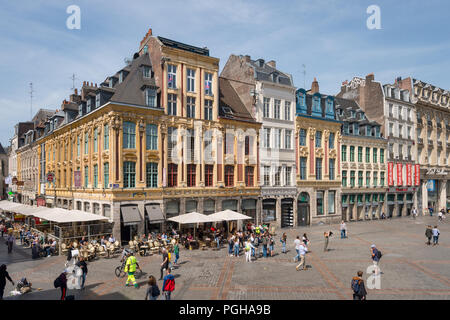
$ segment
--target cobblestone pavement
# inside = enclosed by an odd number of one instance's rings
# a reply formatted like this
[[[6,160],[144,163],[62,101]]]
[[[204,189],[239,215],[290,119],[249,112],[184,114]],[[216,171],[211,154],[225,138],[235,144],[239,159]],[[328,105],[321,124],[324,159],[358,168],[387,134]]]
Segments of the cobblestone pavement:
[[[364,271],[366,280],[366,268],[371,265],[370,246],[374,242],[383,254],[380,264],[383,273],[381,277],[381,289],[368,290],[368,299],[450,299],[450,219],[439,224],[436,217],[421,217],[414,220],[408,217],[390,220],[366,221],[347,223],[349,234],[348,239],[340,239],[339,225],[323,225],[314,227],[277,230],[275,249],[276,254],[270,258],[261,258],[247,264],[243,255],[238,258],[228,256],[226,247],[219,250],[180,250],[180,266],[172,271],[176,278],[176,288],[172,299],[216,300],[265,299],[351,299],[350,281],[358,270]],[[155,255],[146,257],[137,257],[145,273],[138,281],[140,288],[124,287],[126,278],[115,278],[114,269],[119,263],[119,258],[101,259],[88,264],[89,271],[85,290],[68,290],[78,299],[144,299],[147,279],[151,273],[158,279],[160,274],[161,255]],[[53,281],[64,269],[65,257],[53,257],[32,261],[30,249],[24,249],[18,244],[11,255],[7,254],[4,240],[0,238],[0,263],[7,263],[9,272],[15,282],[25,275],[36,289],[25,295],[6,299],[59,299],[59,290],[53,288]],[[306,232],[311,241],[310,250],[306,257],[308,271],[295,271],[293,240],[297,236]],[[425,241],[425,228],[427,224],[438,225],[441,232],[438,246],[426,246]],[[332,230],[334,234],[330,240],[329,251],[323,252],[323,231]],[[281,253],[281,244],[278,240],[284,231],[288,236],[288,254]],[[9,282],[5,291],[5,296],[13,289]],[[163,281],[157,281],[160,287]]]

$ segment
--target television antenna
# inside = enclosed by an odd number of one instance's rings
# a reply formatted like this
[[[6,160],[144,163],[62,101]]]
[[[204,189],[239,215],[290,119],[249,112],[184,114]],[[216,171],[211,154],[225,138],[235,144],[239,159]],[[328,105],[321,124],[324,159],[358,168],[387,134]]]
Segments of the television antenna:
[[[29,90],[30,98],[30,120],[32,120],[32,103],[34,90],[33,89],[33,84],[31,81],[29,85],[30,87],[30,92]]]
[[[72,89],[71,87],[72,93],[75,89],[75,80],[77,79],[74,73],[73,73],[71,77],[70,78],[72,81]]]

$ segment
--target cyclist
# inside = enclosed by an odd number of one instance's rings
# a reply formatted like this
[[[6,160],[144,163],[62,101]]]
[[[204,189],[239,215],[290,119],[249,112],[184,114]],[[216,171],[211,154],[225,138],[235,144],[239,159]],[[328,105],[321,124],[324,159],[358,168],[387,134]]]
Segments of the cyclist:
[[[126,286],[128,286],[131,281],[135,288],[138,288],[138,284],[136,282],[134,274],[135,274],[137,268],[142,271],[135,257],[134,256],[133,252],[129,252],[128,254],[124,271],[129,274],[126,282]]]

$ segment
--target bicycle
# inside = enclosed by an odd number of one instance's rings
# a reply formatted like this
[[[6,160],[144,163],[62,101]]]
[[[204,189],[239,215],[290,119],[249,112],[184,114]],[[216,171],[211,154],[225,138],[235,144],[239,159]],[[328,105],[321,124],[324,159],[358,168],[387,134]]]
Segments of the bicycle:
[[[115,268],[115,273],[116,277],[121,278],[125,277],[126,274],[127,276],[127,272],[124,271],[126,264],[126,260],[124,260],[121,265]],[[141,268],[140,267],[136,270],[135,274],[136,278],[139,278],[144,274]]]

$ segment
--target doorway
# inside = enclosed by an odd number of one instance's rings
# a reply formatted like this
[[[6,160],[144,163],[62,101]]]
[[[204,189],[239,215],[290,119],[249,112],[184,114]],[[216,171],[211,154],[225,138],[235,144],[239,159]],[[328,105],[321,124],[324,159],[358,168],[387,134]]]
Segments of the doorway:
[[[310,198],[308,194],[309,193],[304,192],[300,194],[300,195],[297,202],[297,213],[298,217],[297,218],[297,222],[298,226],[305,226],[309,225],[309,220],[310,202]]]

